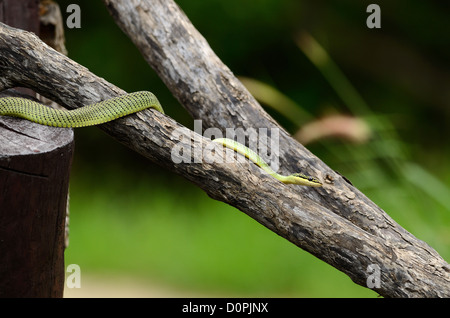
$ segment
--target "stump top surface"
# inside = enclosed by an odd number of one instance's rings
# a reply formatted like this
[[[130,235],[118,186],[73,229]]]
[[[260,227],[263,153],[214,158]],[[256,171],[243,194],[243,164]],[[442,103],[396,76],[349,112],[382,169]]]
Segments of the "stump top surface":
[[[45,126],[21,119],[3,116],[0,116],[0,157],[19,155],[27,155],[46,152],[62,147],[72,142],[74,138],[74,134],[72,129],[51,127]]]

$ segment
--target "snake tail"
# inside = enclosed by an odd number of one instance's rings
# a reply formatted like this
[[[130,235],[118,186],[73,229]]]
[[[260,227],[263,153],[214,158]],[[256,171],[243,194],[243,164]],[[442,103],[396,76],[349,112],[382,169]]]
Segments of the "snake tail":
[[[56,127],[75,128],[102,124],[147,108],[153,108],[162,113],[164,112],[159,102],[153,93],[145,91],[127,94],[82,107],[72,110],[66,110],[54,109],[34,101],[23,98],[13,97],[0,98],[0,115],[19,117],[44,125]]]
[[[244,156],[250,160],[266,172],[276,179],[286,184],[294,184],[307,186],[314,187],[319,187],[323,184],[316,178],[299,173],[295,173],[288,176],[281,175],[277,173],[258,155],[254,151],[243,145],[231,139],[225,138],[217,138],[212,141],[215,142],[235,151],[240,154]]]

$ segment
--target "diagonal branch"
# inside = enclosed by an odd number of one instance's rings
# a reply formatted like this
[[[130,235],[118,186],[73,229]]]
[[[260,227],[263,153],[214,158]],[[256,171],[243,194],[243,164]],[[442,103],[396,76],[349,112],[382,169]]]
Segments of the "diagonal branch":
[[[449,266],[433,249],[404,230],[380,209],[354,188],[345,182],[330,169],[283,132],[281,138],[281,146],[285,150],[282,161],[292,166],[296,164],[295,158],[308,158],[304,163],[321,171],[312,174],[335,181],[320,189],[285,185],[263,174],[254,166],[234,159],[223,164],[221,160],[225,154],[216,147],[216,153],[209,152],[210,141],[180,125],[170,118],[152,110],[147,110],[101,126],[112,137],[155,162],[185,177],[201,188],[210,196],[236,207],[276,233],[349,275],[357,283],[365,287],[368,275],[367,267],[372,264],[379,265],[381,286],[375,290],[385,296],[449,296]],[[159,52],[164,63],[156,69],[182,103],[196,105],[204,110],[198,112],[207,120],[224,98],[228,100],[227,109],[215,114],[218,127],[226,128],[228,123],[241,120],[242,128],[260,121],[254,127],[276,127],[276,123],[260,110],[259,106],[217,57],[210,60],[205,47],[196,47],[198,32],[180,29],[176,32],[159,30],[139,29],[147,40],[137,46],[151,43],[152,50]],[[122,94],[122,90],[91,73],[85,68],[49,48],[33,35],[0,24],[0,89],[16,86],[29,87],[69,108],[73,108]],[[164,20],[171,20],[175,26],[179,23],[188,28],[193,28],[178,8],[169,1],[140,2],[142,6],[127,13],[124,7],[115,7],[116,1],[106,1],[116,18],[121,14],[133,16],[134,25],[143,25],[138,21],[150,19],[146,14],[156,15],[152,8],[164,9]],[[172,82],[175,78],[163,76],[158,70],[165,69],[167,73],[176,72],[171,66],[175,48],[168,49],[165,43],[178,43],[182,39],[174,38],[170,39],[171,34],[184,39],[183,44],[190,44],[189,51],[194,52],[199,49],[205,54],[199,63],[196,56],[178,56],[178,63],[198,65],[198,73],[182,74],[183,80]],[[222,67],[221,82],[213,81],[212,87],[218,86],[220,91],[205,91],[196,85]],[[181,145],[188,145],[190,163],[175,163],[172,159],[172,150]],[[167,35],[166,42],[157,41],[154,36],[149,35],[151,31]],[[247,107],[254,107],[252,118],[245,117],[252,111],[246,111]],[[233,110],[230,100],[237,104],[239,111]],[[137,6],[133,0],[126,3]],[[210,160],[213,154],[217,162]]]
[[[266,127],[276,127],[280,129],[280,166],[285,168],[284,172],[302,170],[329,182],[325,188],[316,192],[303,189],[297,189],[306,193],[313,201],[335,213],[370,234],[381,238],[388,248],[414,249],[424,255],[424,261],[430,257],[442,260],[427,244],[419,240],[402,228],[383,211],[365,196],[293,139],[264,112],[256,101],[213,52],[207,42],[193,26],[187,17],[172,0],[139,1],[103,0],[116,22],[135,44],[149,64],[151,65],[184,107],[196,118],[201,118],[205,127],[218,127],[224,130],[228,127],[251,127],[255,128]],[[447,264],[443,262],[442,273],[447,282],[449,281]],[[366,269],[359,267],[358,272]],[[352,266],[352,272],[357,268]],[[427,266],[426,260],[422,265]]]

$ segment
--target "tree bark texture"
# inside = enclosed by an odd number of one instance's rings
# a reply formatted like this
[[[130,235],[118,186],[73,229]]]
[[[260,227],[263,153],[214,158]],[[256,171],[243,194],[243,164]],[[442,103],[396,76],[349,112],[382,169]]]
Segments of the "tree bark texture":
[[[254,165],[235,160],[229,163],[230,151],[212,145],[209,140],[180,125],[170,118],[150,109],[100,126],[111,136],[151,160],[185,177],[201,188],[211,197],[236,207],[271,230],[347,274],[356,283],[366,287],[369,265],[379,265],[381,286],[373,289],[385,297],[450,297],[450,267],[433,249],[402,228],[383,211],[360,192],[293,139],[268,116],[228,68],[224,65],[174,2],[169,0],[135,1],[105,0],[106,5],[117,23],[139,48],[145,58],[194,118],[202,118],[204,127],[231,128],[280,128],[280,155],[281,173],[300,171],[319,177],[325,183],[323,188],[310,188],[283,184],[264,174]],[[31,87],[43,95],[69,108],[77,107],[125,93],[66,57],[52,50],[32,35],[0,25],[0,89],[16,86]],[[189,163],[175,163],[171,158],[172,150],[181,144],[192,145]],[[219,159],[226,154],[229,161],[221,163]],[[216,161],[210,159],[214,155]]]

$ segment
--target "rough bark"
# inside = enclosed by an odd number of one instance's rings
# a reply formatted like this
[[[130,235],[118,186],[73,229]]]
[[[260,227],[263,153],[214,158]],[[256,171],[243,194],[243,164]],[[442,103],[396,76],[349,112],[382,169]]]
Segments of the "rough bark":
[[[155,162],[185,177],[201,188],[210,196],[236,207],[276,233],[347,274],[355,282],[366,287],[369,264],[379,265],[381,286],[373,289],[387,297],[423,297],[450,296],[449,265],[430,247],[402,228],[370,200],[280,129],[281,166],[286,168],[281,172],[301,170],[325,180],[324,188],[309,188],[283,184],[264,174],[255,166],[235,160],[230,163],[218,163],[224,154],[217,146],[213,155],[209,150],[210,141],[180,125],[170,118],[152,110],[147,110],[101,126],[111,136]],[[172,1],[105,1],[114,18],[122,28],[133,40],[147,59],[179,100],[195,117],[204,120],[204,125],[224,129],[228,127],[278,127],[228,69],[213,53],[206,42]],[[85,68],[52,50],[28,33],[20,32],[2,25],[0,29],[0,70],[4,76],[0,79],[0,89],[18,85],[31,87],[43,95],[71,108],[119,95],[124,92],[91,73]],[[189,163],[175,163],[171,157],[172,150],[181,144],[192,145]],[[212,154],[217,161],[210,163]]]

